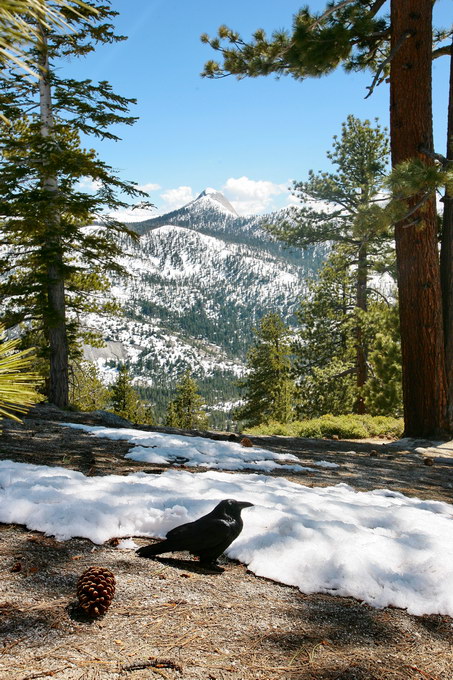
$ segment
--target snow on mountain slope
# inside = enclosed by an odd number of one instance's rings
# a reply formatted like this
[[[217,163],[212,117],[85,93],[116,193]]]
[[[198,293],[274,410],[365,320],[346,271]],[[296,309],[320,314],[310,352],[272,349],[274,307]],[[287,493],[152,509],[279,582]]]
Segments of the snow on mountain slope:
[[[227,360],[228,344],[235,346],[241,343],[241,325],[247,325],[247,337],[265,311],[271,309],[279,310],[286,318],[293,310],[304,286],[298,269],[266,253],[261,253],[242,244],[234,244],[181,227],[165,225],[150,232],[142,237],[137,245],[129,241],[128,248],[129,254],[123,256],[121,263],[131,275],[126,279],[113,278],[112,294],[125,307],[126,319],[102,320],[104,334],[109,340],[123,343],[128,359],[133,364],[148,364],[150,355],[161,368],[168,367],[173,375],[172,366],[185,358],[192,367],[196,367],[198,354],[201,372],[209,374],[216,366],[226,366],[236,374],[240,371],[248,342],[242,344],[239,363],[237,357]],[[223,323],[229,325],[232,336],[221,341]],[[90,326],[97,326],[100,319],[90,316]],[[148,382],[153,380],[140,372],[138,377]]]
[[[261,225],[266,223],[267,216],[240,217],[231,204],[221,193],[211,189],[205,189],[198,197],[186,205],[164,215],[128,225],[140,234],[144,234],[158,227],[168,224],[190,228],[205,233],[219,233],[240,236],[249,236],[254,232],[266,242],[272,240],[266,232],[262,229]]]
[[[187,205],[188,209],[193,204],[197,205],[201,208],[206,208],[210,210],[224,211],[226,214],[230,214],[238,218],[238,214],[229,201],[219,192],[211,188],[206,188],[196,199]]]
[[[289,308],[293,308],[301,291],[301,278],[299,269],[269,254],[241,244],[230,243],[186,228],[165,224],[140,238],[140,247],[132,250],[131,257],[123,260],[123,265],[131,271],[132,281],[124,283],[130,293],[136,298],[145,296],[149,300],[166,304],[168,309],[181,311],[193,305],[195,290],[202,296],[206,311],[221,303],[228,302],[237,305],[244,305],[249,301],[273,304],[282,304],[282,313],[287,316]]]

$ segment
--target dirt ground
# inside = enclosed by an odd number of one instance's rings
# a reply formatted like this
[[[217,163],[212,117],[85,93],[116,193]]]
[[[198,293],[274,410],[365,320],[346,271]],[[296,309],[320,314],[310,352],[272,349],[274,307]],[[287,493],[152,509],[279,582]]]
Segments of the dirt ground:
[[[82,538],[61,542],[20,526],[0,524],[0,680],[31,680],[50,677],[63,680],[146,680],[156,678],[195,680],[453,680],[453,618],[437,615],[416,617],[396,608],[374,609],[357,600],[322,594],[305,595],[296,589],[254,576],[242,565],[222,557],[223,573],[211,573],[182,553],[171,559],[140,560],[131,550],[120,550],[111,543],[97,546]],[[341,463],[338,469],[318,469],[312,473],[283,475],[292,481],[309,486],[324,486],[345,482],[360,490],[384,487],[418,497],[453,502],[453,458],[431,457],[432,466],[425,464],[429,457],[382,443],[314,440],[277,437],[253,437],[252,441],[268,448],[297,455],[305,466],[318,459]],[[68,467],[88,475],[121,474],[143,470],[155,475],[167,468],[123,459],[129,446],[126,442],[103,440],[60,425],[63,420],[103,425],[103,415],[63,413],[53,407],[34,408],[22,425],[9,421],[0,437],[0,459]],[[104,617],[93,622],[83,618],[75,606],[75,586],[81,573],[94,563],[113,570],[117,587],[114,602]],[[140,544],[147,544],[147,539],[135,539]]]

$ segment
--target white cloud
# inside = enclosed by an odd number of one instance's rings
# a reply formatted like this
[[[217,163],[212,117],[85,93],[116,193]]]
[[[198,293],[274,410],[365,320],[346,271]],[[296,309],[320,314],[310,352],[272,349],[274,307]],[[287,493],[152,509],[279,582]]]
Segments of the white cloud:
[[[140,208],[134,209],[130,208],[122,209],[108,214],[113,217],[119,221],[124,223],[137,222],[142,221],[156,217],[157,213],[156,209],[146,209]]]
[[[160,185],[156,183],[146,183],[148,184],[138,185],[137,187],[138,189],[148,193],[154,191],[161,189],[161,185]]]
[[[139,207],[133,210],[130,208],[119,210],[110,214],[122,222],[134,222],[141,221],[156,217],[172,211],[185,205],[195,198],[192,188],[188,186],[180,186],[173,189],[169,189],[160,194],[161,201],[157,209],[147,209]],[[147,192],[159,190],[161,186],[157,184],[148,183],[137,187]],[[155,199],[151,198],[151,202],[156,203]]]
[[[77,190],[84,192],[95,192],[99,190],[102,186],[102,182],[98,180],[94,180],[90,177],[82,177],[77,184]]]
[[[255,181],[245,176],[237,178],[229,178],[222,188],[225,194],[239,214],[256,214],[276,209],[278,207],[274,203],[274,198],[289,193],[288,184],[278,184],[264,180]]]
[[[179,208],[195,199],[192,188],[188,186],[181,186],[174,189],[170,189],[161,194],[160,195],[164,202],[160,209],[160,212],[168,212]]]

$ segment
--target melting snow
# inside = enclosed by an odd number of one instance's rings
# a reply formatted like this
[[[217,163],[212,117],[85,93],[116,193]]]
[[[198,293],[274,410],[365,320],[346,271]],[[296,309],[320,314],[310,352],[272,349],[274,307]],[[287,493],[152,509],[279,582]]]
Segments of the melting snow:
[[[200,467],[212,469],[231,470],[246,470],[265,471],[282,470],[294,472],[312,471],[312,468],[299,465],[297,457],[292,455],[284,455],[257,447],[244,447],[238,443],[223,441],[216,441],[206,438],[175,435],[124,428],[94,427],[80,424],[64,423],[64,425],[87,432],[99,437],[115,440],[125,440],[131,443],[132,447],[125,457],[136,461],[159,464],[183,465],[187,467]],[[325,462],[321,460],[320,465],[325,466]],[[336,464],[327,464],[338,468]],[[297,464],[291,464],[293,460]]]
[[[0,522],[18,523],[64,540],[77,536],[101,543],[113,537],[124,538],[139,536],[163,537],[172,527],[197,518],[210,511],[221,499],[230,497],[251,502],[255,505],[243,511],[244,530],[227,550],[227,556],[243,561],[257,575],[297,587],[305,593],[322,592],[355,597],[377,607],[392,605],[404,608],[416,615],[438,613],[453,616],[453,506],[445,503],[422,500],[386,490],[359,492],[344,484],[322,488],[308,488],[285,479],[253,474],[231,474],[213,471],[196,474],[186,471],[170,470],[158,476],[139,473],[123,476],[86,477],[81,473],[66,469],[4,461],[0,461]],[[133,542],[119,544],[124,548],[136,546]],[[150,566],[143,561],[143,571]]]

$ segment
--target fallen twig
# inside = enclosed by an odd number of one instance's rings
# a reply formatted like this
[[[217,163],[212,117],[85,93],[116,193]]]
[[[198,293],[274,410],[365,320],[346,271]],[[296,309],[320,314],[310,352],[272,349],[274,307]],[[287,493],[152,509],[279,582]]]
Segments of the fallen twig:
[[[170,648],[181,647],[186,645],[194,640],[198,637],[200,637],[198,633],[189,634],[191,633],[186,633],[175,641],[166,645],[162,645]]]
[[[20,680],[35,680],[39,678],[53,676],[69,668],[73,668],[73,666],[68,666],[67,664],[67,666],[59,668],[54,670],[48,671],[44,671],[40,672],[30,675],[25,676]]]
[[[7,654],[9,650],[27,638],[23,637],[4,645],[4,647],[0,650],[0,654],[3,655],[3,654]]]
[[[123,665],[120,670],[122,672],[130,672],[138,670],[143,670],[148,668],[155,669],[162,669],[167,668],[175,670],[182,672],[182,667],[174,661],[167,659],[160,659],[156,658],[127,665]]]
[[[417,672],[421,674],[427,680],[440,680],[436,677],[426,673],[415,665],[411,665],[407,664],[403,667]]]

